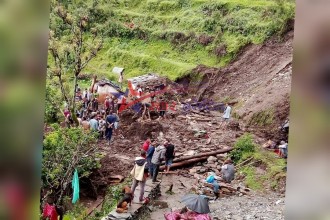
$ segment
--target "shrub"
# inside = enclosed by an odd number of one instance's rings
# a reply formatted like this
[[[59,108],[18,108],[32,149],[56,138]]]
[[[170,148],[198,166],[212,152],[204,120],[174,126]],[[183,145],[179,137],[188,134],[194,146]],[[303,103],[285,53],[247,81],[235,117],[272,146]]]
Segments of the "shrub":
[[[241,160],[243,155],[246,153],[251,153],[255,152],[256,146],[251,135],[250,134],[246,134],[242,136],[235,142],[234,149],[230,152],[230,156],[235,163],[236,163]]]
[[[87,131],[87,132],[79,128],[62,128],[58,125],[53,125],[52,129],[53,131],[45,135],[45,138],[43,143],[44,147],[43,151],[42,172],[42,187],[52,190],[53,194],[60,195],[56,197],[61,204],[61,200],[65,195],[68,188],[69,190],[74,170],[77,169],[79,174],[79,178],[84,177],[88,177],[93,169],[100,167],[99,159],[101,155],[97,154],[98,148],[96,144],[97,140],[97,134]]]

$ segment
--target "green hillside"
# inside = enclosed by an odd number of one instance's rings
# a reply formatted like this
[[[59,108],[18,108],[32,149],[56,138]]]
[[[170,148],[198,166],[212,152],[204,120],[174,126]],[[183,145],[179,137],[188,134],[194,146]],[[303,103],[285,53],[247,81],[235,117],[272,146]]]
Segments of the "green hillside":
[[[293,1],[277,0],[98,0],[90,0],[84,1],[76,0],[69,3],[73,5],[86,4],[93,8],[98,28],[106,32],[106,37],[104,47],[97,57],[91,61],[84,72],[102,75],[115,79],[111,72],[114,66],[126,67],[126,77],[140,75],[149,72],[155,72],[173,79],[188,73],[193,68],[200,64],[217,67],[223,66],[232,60],[240,49],[250,43],[257,44],[261,43],[268,38],[285,30],[285,26],[289,20],[294,18],[294,5]],[[128,27],[129,23],[135,23],[133,28]]]

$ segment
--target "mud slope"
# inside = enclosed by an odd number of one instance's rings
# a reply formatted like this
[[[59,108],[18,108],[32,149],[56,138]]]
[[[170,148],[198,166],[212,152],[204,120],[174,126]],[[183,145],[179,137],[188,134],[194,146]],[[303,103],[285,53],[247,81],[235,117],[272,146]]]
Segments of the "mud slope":
[[[199,66],[194,69],[194,73],[198,73],[203,75],[203,80],[198,86],[197,93],[200,99],[207,98],[211,98],[216,101],[227,101],[236,103],[233,109],[234,116],[242,120],[250,129],[255,128],[259,129],[270,127],[274,128],[280,124],[288,117],[289,109],[289,97],[291,89],[292,61],[292,51],[293,31],[286,34],[281,40],[278,38],[273,38],[262,45],[251,45],[245,48],[235,61],[225,68],[221,69],[203,66]]]

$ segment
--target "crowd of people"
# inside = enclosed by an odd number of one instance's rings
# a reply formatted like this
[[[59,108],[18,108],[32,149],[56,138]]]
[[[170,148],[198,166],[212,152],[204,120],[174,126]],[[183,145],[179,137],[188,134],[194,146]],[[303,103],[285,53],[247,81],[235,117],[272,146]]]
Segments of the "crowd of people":
[[[131,172],[133,178],[133,182],[131,187],[131,191],[134,198],[134,192],[137,186],[140,185],[140,190],[139,201],[142,202],[144,201],[144,190],[147,179],[150,178],[154,184],[161,181],[157,179],[161,165],[163,161],[165,166],[164,172],[166,176],[170,171],[171,166],[175,157],[175,146],[166,139],[162,144],[155,140],[151,141],[149,137],[144,143],[141,148],[141,152],[139,156],[135,158],[134,162],[134,166]],[[216,176],[215,174],[211,172],[205,181],[213,185],[216,199],[219,197],[220,190],[220,186],[218,181],[229,183],[234,180],[235,176],[235,168],[231,159],[227,159],[224,163],[221,168],[221,177]]]
[[[117,98],[113,96],[107,96],[102,106],[99,103],[96,92],[95,94],[85,89],[81,96],[77,90],[77,97],[78,97],[76,101],[77,105],[76,117],[78,122],[78,126],[83,128],[85,130],[90,130],[98,133],[99,139],[107,139],[110,143],[113,134],[118,128],[120,119],[118,114],[120,106],[125,98],[124,95],[121,95]],[[73,116],[66,105],[63,113],[65,120],[66,126],[71,127],[74,123]]]

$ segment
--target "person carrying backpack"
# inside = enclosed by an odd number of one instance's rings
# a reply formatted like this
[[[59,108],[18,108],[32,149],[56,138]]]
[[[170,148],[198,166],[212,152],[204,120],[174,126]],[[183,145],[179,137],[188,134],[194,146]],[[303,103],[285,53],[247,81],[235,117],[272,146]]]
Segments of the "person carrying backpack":
[[[146,152],[143,150],[141,150],[141,152],[140,157],[136,157],[134,162],[134,166],[130,174],[133,176],[133,182],[131,188],[132,193],[134,199],[134,193],[136,188],[139,183],[140,187],[140,190],[139,201],[142,202],[144,201],[144,191],[146,182],[148,175],[148,164],[146,158]]]

